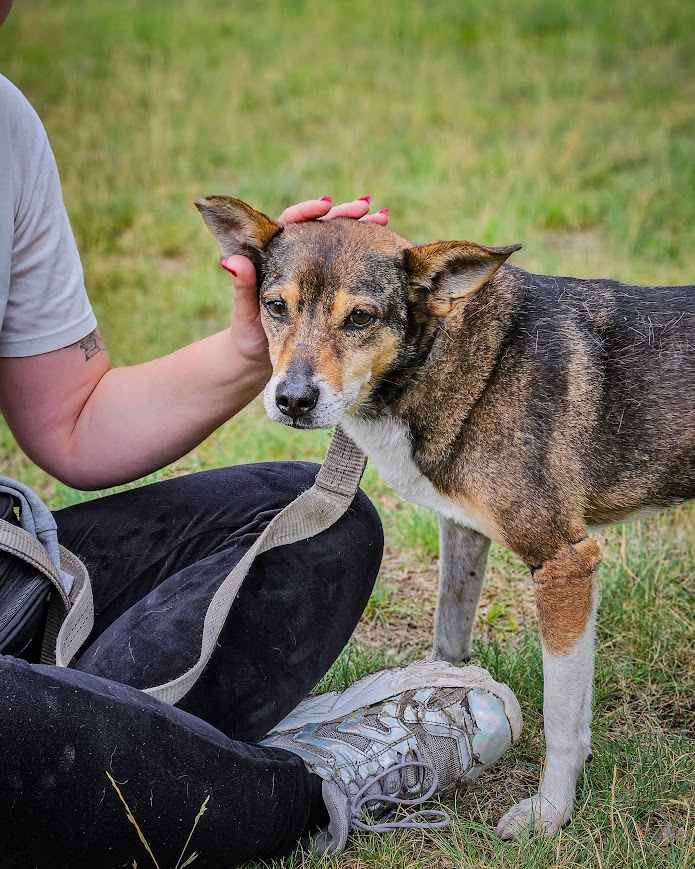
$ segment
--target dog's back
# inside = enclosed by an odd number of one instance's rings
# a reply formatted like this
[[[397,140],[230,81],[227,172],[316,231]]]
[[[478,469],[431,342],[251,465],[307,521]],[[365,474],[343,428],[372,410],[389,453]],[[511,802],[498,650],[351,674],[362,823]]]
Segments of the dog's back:
[[[519,367],[532,370],[525,399],[528,417],[534,429],[536,460],[580,461],[587,520],[592,523],[615,520],[645,508],[656,508],[695,496],[695,286],[659,287],[629,286],[613,281],[540,276],[507,266],[504,278],[520,287],[517,309],[505,352],[509,364],[515,356]],[[508,363],[501,370],[510,373]]]

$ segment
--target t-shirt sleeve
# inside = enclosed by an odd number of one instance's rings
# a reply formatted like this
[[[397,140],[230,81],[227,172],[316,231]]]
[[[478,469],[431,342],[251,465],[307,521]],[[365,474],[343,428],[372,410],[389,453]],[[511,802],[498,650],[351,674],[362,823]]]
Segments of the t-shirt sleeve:
[[[30,356],[66,347],[78,341],[96,328],[96,320],[85,289],[82,266],[64,204],[57,166],[42,123],[27,101],[13,85],[0,76],[0,101],[4,102],[0,116],[0,123],[7,124],[5,141],[9,143],[9,153],[1,158],[10,174],[11,195],[0,208],[13,208],[7,295],[0,331],[0,356]]]

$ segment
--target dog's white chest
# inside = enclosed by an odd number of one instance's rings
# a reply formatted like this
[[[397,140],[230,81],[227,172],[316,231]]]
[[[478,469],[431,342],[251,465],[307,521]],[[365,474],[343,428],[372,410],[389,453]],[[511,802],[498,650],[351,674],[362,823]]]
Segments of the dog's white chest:
[[[461,505],[441,494],[416,466],[412,454],[412,444],[407,427],[400,421],[388,418],[375,421],[368,421],[346,416],[341,421],[341,426],[375,465],[381,477],[400,495],[407,500],[430,509],[458,523],[492,537],[492,529],[483,526],[479,519],[473,516]]]

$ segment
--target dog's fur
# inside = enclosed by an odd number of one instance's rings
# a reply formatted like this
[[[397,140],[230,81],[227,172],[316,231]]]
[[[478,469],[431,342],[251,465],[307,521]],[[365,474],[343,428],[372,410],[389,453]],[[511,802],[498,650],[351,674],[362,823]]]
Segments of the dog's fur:
[[[695,287],[633,287],[610,281],[534,275],[504,262],[518,247],[492,248],[468,242],[438,242],[417,247],[384,227],[344,219],[282,226],[238,200],[215,196],[196,203],[226,254],[250,255],[258,271],[262,315],[273,363],[273,375],[264,394],[269,417],[304,429],[339,424],[373,460],[383,477],[408,499],[432,508],[444,517],[443,532],[464,526],[508,545],[532,569],[544,654],[546,760],[539,793],[507,812],[497,829],[506,838],[530,824],[542,832],[555,832],[571,815],[577,778],[589,753],[594,633],[598,593],[594,576],[601,554],[588,529],[695,497]],[[277,404],[281,390],[296,396],[314,390],[316,405],[304,414],[286,415]],[[479,580],[469,596],[476,606]]]

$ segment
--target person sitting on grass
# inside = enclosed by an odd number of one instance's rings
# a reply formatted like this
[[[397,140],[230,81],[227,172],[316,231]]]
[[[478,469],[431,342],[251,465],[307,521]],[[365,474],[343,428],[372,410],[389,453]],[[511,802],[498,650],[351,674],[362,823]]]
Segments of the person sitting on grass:
[[[340,695],[301,707],[303,717],[291,715],[343,650],[369,598],[381,562],[383,539],[378,514],[363,492],[335,526],[315,538],[267,552],[252,567],[203,676],[176,708],[157,702],[137,689],[164,682],[184,671],[198,656],[203,616],[214,591],[273,516],[312,484],[318,467],[305,462],[264,462],[181,476],[55,511],[60,541],[83,559],[91,574],[95,604],[95,628],[76,661],[67,669],[0,656],[0,773],[2,778],[0,866],[78,867],[142,865],[142,847],[121,800],[125,800],[161,865],[174,865],[194,817],[204,803],[193,842],[205,865],[219,867],[286,854],[306,832],[328,826],[321,847],[341,850],[351,828],[369,826],[367,810],[424,798],[477,772],[486,761],[469,748],[476,717],[460,672],[437,663],[380,673]],[[128,367],[112,367],[85,290],[82,268],[64,206],[55,160],[41,122],[21,92],[0,75],[0,408],[20,447],[39,467],[77,489],[98,489],[134,480],[179,458],[259,395],[270,373],[266,339],[260,324],[253,264],[235,256],[222,263],[235,278],[236,298],[230,327],[161,358]],[[386,212],[370,214],[367,196],[334,208],[326,195],[286,209],[280,222],[348,217],[384,224]],[[437,813],[408,822],[439,825]],[[12,4],[0,1],[0,21]]]

